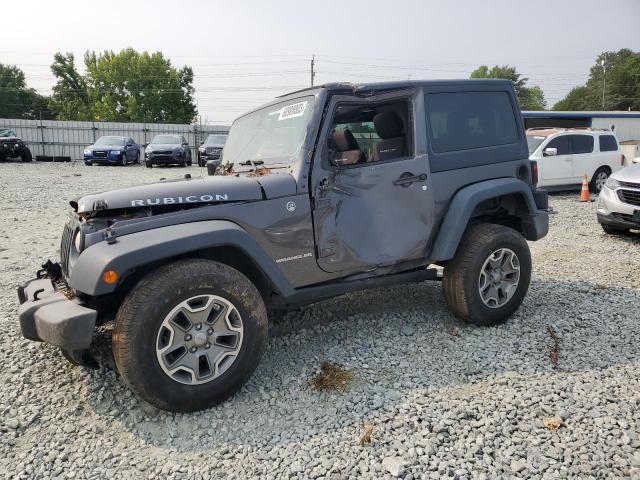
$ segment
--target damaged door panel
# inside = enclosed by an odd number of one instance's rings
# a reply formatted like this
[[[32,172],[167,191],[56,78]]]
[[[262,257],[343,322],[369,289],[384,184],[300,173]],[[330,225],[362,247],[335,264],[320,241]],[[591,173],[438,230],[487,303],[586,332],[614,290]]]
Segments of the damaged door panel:
[[[314,223],[318,264],[324,271],[352,273],[393,266],[401,262],[424,259],[433,224],[433,201],[431,193],[428,159],[426,155],[414,155],[413,111],[409,99],[386,96],[382,98],[359,99],[353,104],[344,98],[333,100],[333,121],[326,125],[323,135],[323,161],[317,162],[314,171],[315,199]],[[345,129],[354,129],[345,135]],[[332,136],[337,139],[332,145]],[[366,132],[359,135],[358,130]],[[346,104],[347,108],[339,109]]]

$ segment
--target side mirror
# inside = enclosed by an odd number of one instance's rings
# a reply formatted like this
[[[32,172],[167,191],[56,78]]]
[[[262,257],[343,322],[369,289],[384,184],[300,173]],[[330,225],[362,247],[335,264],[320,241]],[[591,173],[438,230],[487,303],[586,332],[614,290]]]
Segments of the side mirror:
[[[543,152],[543,156],[556,156],[558,153],[557,148],[545,148]]]

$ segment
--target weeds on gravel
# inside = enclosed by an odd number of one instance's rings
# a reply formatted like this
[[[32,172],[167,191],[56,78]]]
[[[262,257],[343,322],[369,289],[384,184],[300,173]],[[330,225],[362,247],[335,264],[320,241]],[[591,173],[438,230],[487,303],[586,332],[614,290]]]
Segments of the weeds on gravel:
[[[309,385],[316,390],[321,391],[336,391],[343,392],[347,390],[353,380],[353,373],[337,365],[335,365],[329,362],[322,362],[320,372],[313,377],[308,381]]]
[[[557,335],[555,329],[551,326],[547,324],[547,329],[553,341],[553,345],[549,354],[553,369],[557,369],[558,365],[558,359],[560,348],[560,339]]]
[[[372,437],[371,439],[374,428],[373,425],[366,425],[362,434],[358,442],[358,446],[363,446],[367,444],[371,443]]]
[[[545,417],[547,418],[543,418],[543,423],[544,427],[548,429],[553,431],[557,430],[561,427],[565,425],[562,419],[557,417]]]

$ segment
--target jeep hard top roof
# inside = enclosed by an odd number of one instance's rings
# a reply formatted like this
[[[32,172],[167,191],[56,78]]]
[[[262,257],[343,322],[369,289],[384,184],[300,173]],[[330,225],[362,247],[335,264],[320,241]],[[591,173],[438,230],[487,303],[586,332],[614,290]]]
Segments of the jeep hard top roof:
[[[374,94],[398,91],[425,86],[455,86],[472,85],[476,86],[483,85],[491,85],[493,86],[502,84],[507,87],[512,88],[513,82],[509,80],[501,79],[442,79],[440,80],[415,80],[363,83],[339,82],[327,83],[294,91],[278,96],[272,101],[250,110],[246,112],[238,118],[245,116],[256,111],[284,101],[305,95],[315,95],[321,91],[325,91],[331,94],[344,94],[361,96],[365,97]]]
[[[386,82],[362,83],[341,82],[333,83],[328,83],[291,92],[277,97],[280,98],[307,93],[311,94],[316,91],[321,90],[325,90],[331,93],[345,93],[364,96],[376,93],[396,91],[423,86],[448,85],[483,84],[488,84],[492,85],[501,84],[512,86],[513,84],[510,80],[496,79],[455,79],[451,80],[413,80]]]

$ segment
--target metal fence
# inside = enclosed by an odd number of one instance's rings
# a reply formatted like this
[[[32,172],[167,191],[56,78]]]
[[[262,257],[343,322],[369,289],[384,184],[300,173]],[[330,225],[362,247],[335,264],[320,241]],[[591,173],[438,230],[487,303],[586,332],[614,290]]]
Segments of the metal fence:
[[[82,160],[84,148],[92,144],[101,136],[110,135],[131,137],[141,145],[146,146],[156,134],[165,133],[181,134],[187,138],[192,150],[192,159],[197,157],[197,148],[207,135],[214,133],[227,133],[230,127],[218,125],[182,124],[128,123],[40,120],[0,119],[0,129],[7,128],[14,131],[29,147],[33,156],[53,157],[53,160],[66,157],[72,160]]]

